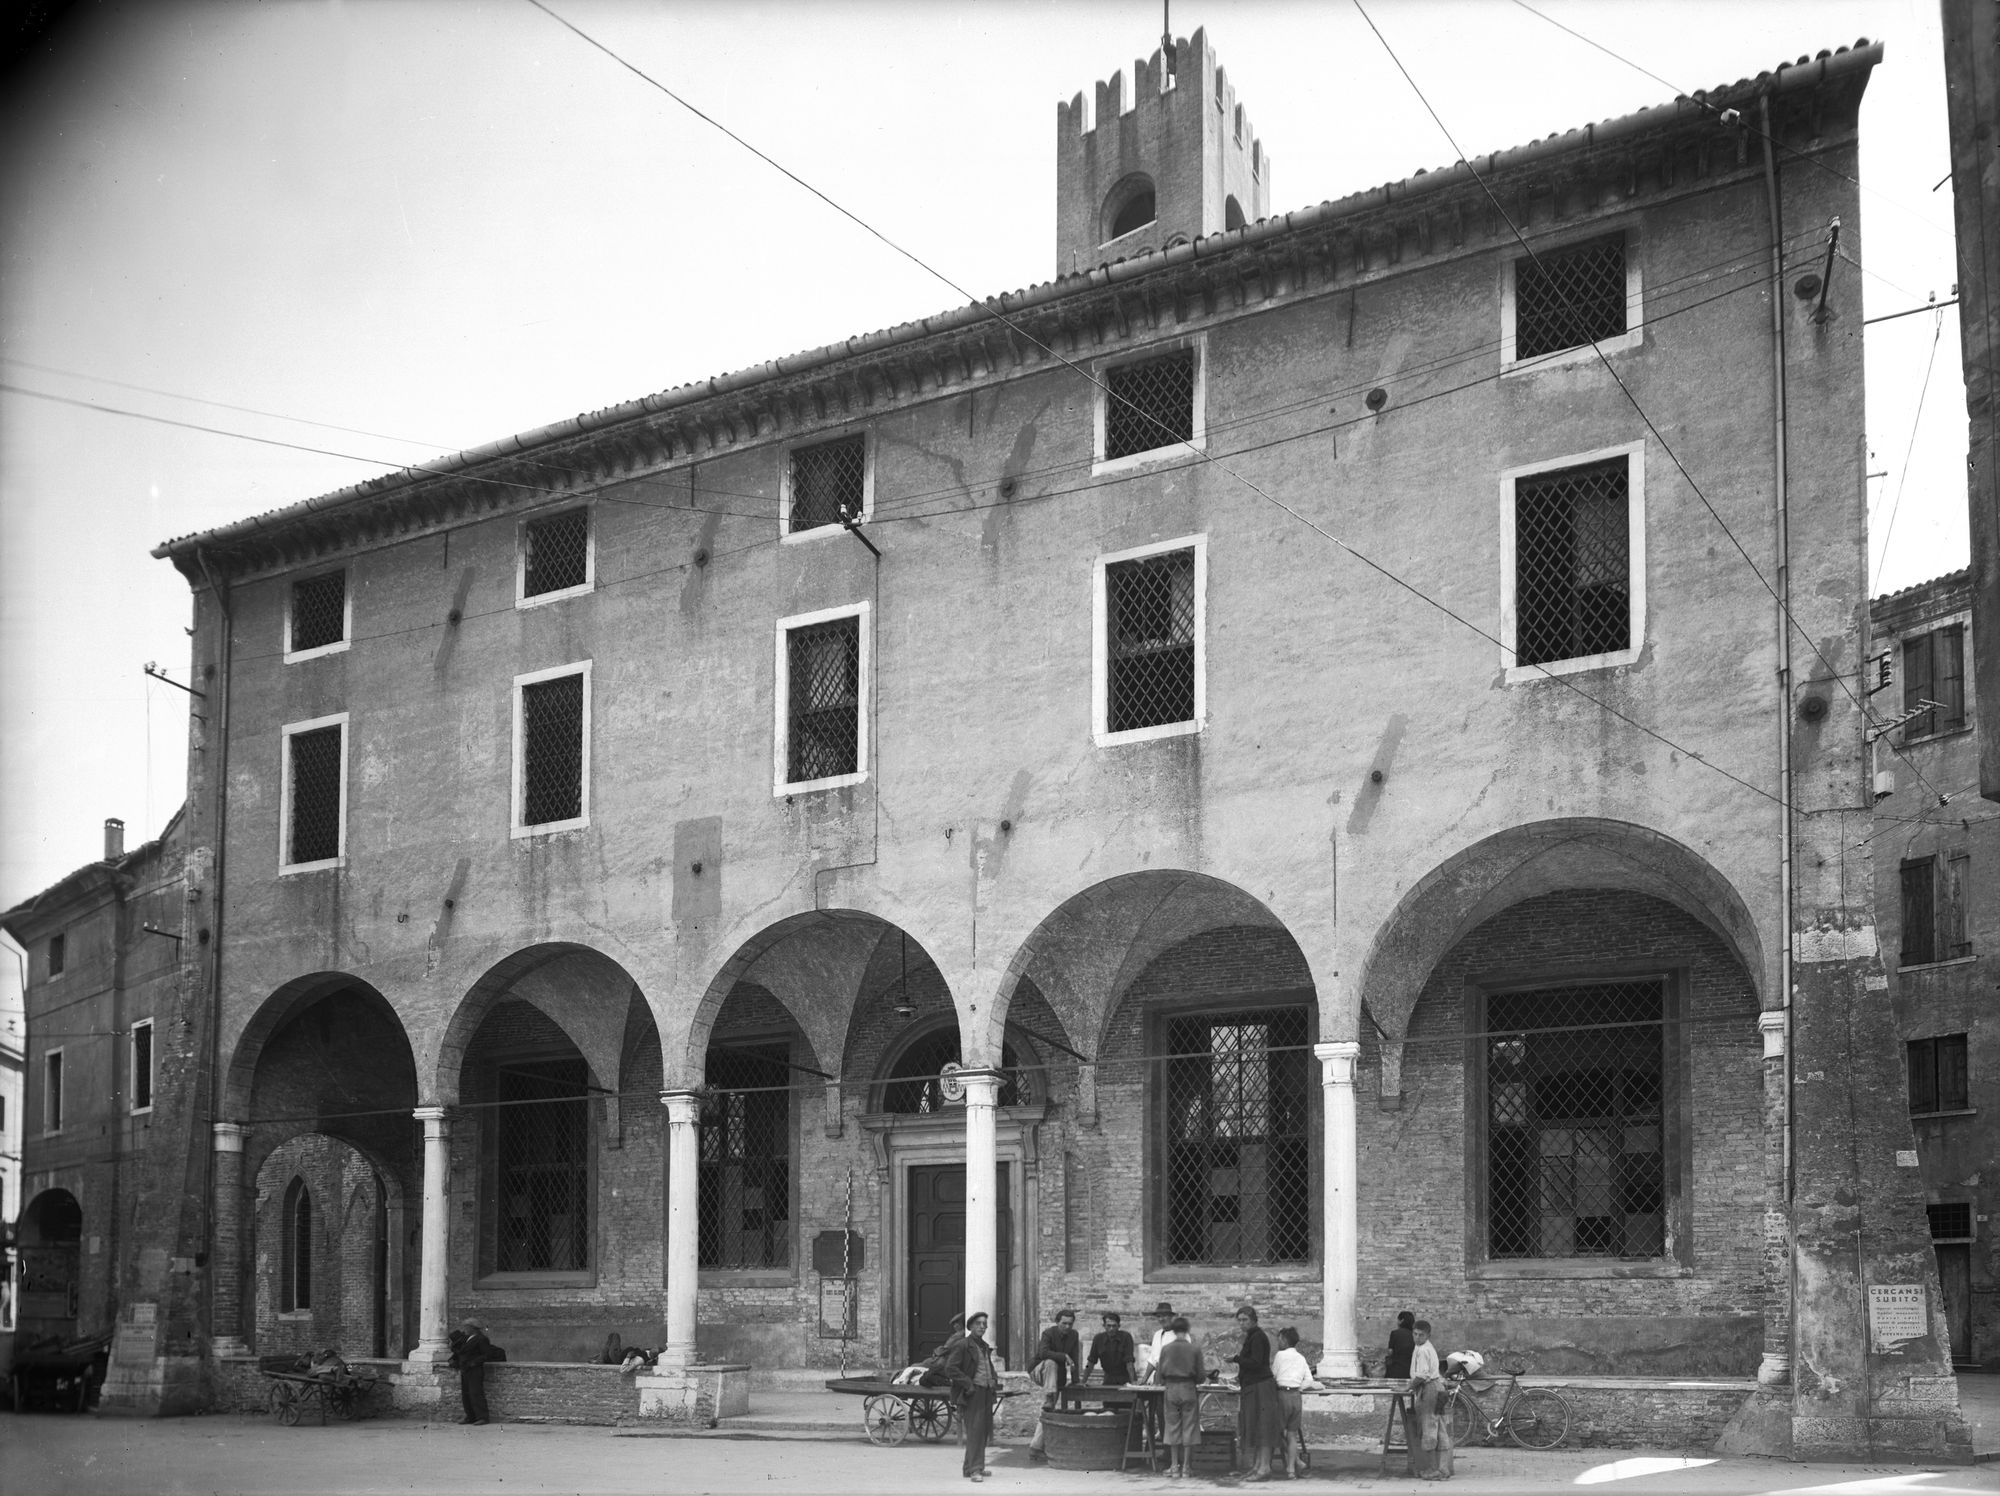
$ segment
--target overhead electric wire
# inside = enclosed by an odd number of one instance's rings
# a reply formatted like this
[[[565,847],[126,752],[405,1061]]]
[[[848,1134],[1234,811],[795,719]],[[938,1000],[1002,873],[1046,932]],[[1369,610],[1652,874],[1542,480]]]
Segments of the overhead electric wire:
[[[1885,528],[1881,550],[1875,566],[1874,580],[1870,588],[1871,594],[1879,587],[1903,493],[1907,480],[1942,332],[1943,316],[1941,310],[1935,318],[1934,335],[1914,416],[1898,483]]]
[[[1921,212],[1880,190],[1861,183],[1859,179],[1828,164],[1809,153],[1799,151],[1764,133],[1746,119],[1737,121],[1754,136],[1768,140],[1775,149],[1878,197],[1933,232],[1955,241],[1955,232],[1933,222]],[[1721,117],[1724,111],[1707,98],[1685,89],[1629,58],[1521,0],[1512,0],[1517,6],[1605,55],[1674,91],[1678,99],[1683,99]]]
[[[525,0],[529,4],[542,11],[591,46],[725,135],[860,227],[898,254],[933,276],[993,318],[1104,392],[1107,399],[1121,398],[1092,373],[1043,343],[989,303],[981,302],[962,286],[870,225],[722,124],[694,106],[675,92],[550,9],[540,0]],[[1500,639],[1442,602],[1432,597],[1322,526],[1300,511],[1221,462],[1185,438],[1176,441],[1196,454],[1198,460],[1217,467],[1226,474],[1321,536],[1385,579],[1497,647],[1505,654],[1513,653]],[[1565,675],[1551,670],[1540,662],[1531,662],[1531,668],[1541,671],[1542,675],[1643,734],[1661,743],[1672,751],[1683,755],[1775,804],[1783,805],[1782,800],[1771,792],[1712,762],[1702,754],[1678,744],[1653,728],[1637,721],[1601,699],[1592,695]],[[1121,401],[1140,415],[1153,419],[1129,401]],[[1484,183],[1475,173],[1474,178],[1484,189]],[[1641,420],[1646,419],[1641,409]]]
[[[1827,671],[1827,675],[1868,723],[1873,720],[1864,701],[1856,695],[1813,637],[1798,622],[1786,600],[1769,581],[1623,379],[1600,344],[1595,340],[1590,344],[1599,361],[1689,487],[1778,606],[1788,625],[1802,638]],[[1359,0],[1351,1],[1463,164],[1538,270],[1547,272],[1540,258],[1480,173],[1472,165],[1450,130]],[[1943,805],[1948,803],[1900,748],[1892,744],[1893,749]]]

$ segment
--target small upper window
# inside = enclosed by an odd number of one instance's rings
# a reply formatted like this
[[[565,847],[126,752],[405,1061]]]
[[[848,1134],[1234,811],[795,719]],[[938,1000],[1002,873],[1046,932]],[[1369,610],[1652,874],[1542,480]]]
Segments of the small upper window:
[[[349,609],[344,570],[295,581],[292,585],[289,606],[287,661],[297,660],[345,647],[348,640]]]
[[[1967,1060],[1967,1036],[1961,1033],[1909,1041],[1907,1047],[1909,1078],[1909,1109],[1912,1114],[1969,1110],[1971,1106]]]
[[[1541,467],[1503,475],[1503,627],[1510,681],[1532,680],[1548,674],[1631,663],[1636,658],[1643,627],[1643,528],[1639,445],[1570,465]]]
[[[151,1110],[153,1103],[153,1024],[151,1020],[140,1020],[134,1024],[131,1033],[131,1106],[134,1113]]]
[[[62,975],[66,967],[66,934],[60,932],[50,936],[47,946],[47,975],[52,978]]]
[[[1164,353],[1102,368],[1097,403],[1099,415],[1099,463],[1105,464],[1159,452],[1170,454],[1203,445],[1200,348],[1192,343]]]
[[[783,621],[778,625],[778,762],[775,788],[778,794],[855,782],[866,773],[867,644],[863,604]]]
[[[1095,670],[1097,697],[1093,704],[1095,735],[1099,746],[1199,731],[1204,713],[1203,595],[1205,576],[1205,541],[1198,537],[1104,558],[1098,563],[1097,630]]]
[[[54,1049],[45,1053],[44,1090],[44,1132],[57,1133],[61,1131],[64,1123],[64,1058],[62,1050]]]
[[[1102,241],[1106,243],[1143,228],[1156,220],[1156,192],[1152,179],[1142,173],[1136,173],[1119,181],[1107,196],[1103,210]]]
[[[588,823],[589,667],[587,663],[519,677],[516,682],[516,765],[515,836],[578,827]]]
[[[1246,220],[1240,204],[1233,194],[1225,200],[1225,230],[1236,230],[1245,227]]]
[[[1927,1213],[1931,1234],[1933,1241],[1969,1241],[1973,1239],[1973,1205],[1968,1201],[1929,1203]]]
[[[344,854],[345,741],[346,713],[335,717],[288,725],[283,730],[283,787],[281,866],[287,872],[335,866]]]
[[[1626,246],[1623,233],[1560,249],[1545,251],[1515,261],[1515,358],[1525,359],[1618,336],[1627,330]]]
[[[1964,651],[1964,625],[1955,623],[1903,641],[1904,710],[1916,710],[1925,702],[1935,703],[1903,727],[1905,741],[1962,729],[1966,724]]]
[[[520,580],[519,600],[521,604],[548,601],[589,590],[593,582],[593,548],[589,509],[579,508],[526,522],[521,530]]]
[[[795,448],[789,454],[783,501],[786,534],[795,534],[864,519],[869,506],[868,445],[866,435],[859,433],[839,439]]]

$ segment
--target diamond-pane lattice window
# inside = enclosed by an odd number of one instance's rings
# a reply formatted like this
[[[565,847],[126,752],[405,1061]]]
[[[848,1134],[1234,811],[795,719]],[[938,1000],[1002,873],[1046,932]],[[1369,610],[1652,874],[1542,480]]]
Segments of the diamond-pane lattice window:
[[[1621,456],[1606,461],[1522,477],[1515,481],[1515,586],[1517,660],[1521,666],[1614,653],[1631,648],[1629,461]]]
[[[522,597],[530,598],[584,586],[589,580],[589,510],[577,509],[527,523],[523,528]]]
[[[500,1063],[495,1078],[496,1105],[491,1110],[497,1195],[495,1268],[501,1272],[556,1272],[588,1270],[591,1240],[589,1158],[590,1110],[587,1067],[580,1058],[532,1060],[511,1059]]]
[[[341,782],[343,725],[335,724],[288,735],[290,766],[288,848],[290,865],[313,863],[335,859],[341,855]]]
[[[1160,356],[1114,366],[1104,370],[1104,460],[1110,460],[1192,441],[1196,351],[1190,346]]]
[[[1196,573],[1194,549],[1183,549],[1105,566],[1107,731],[1117,732],[1194,720],[1196,713]]]
[[[794,533],[840,523],[843,518],[858,519],[864,511],[866,494],[866,437],[857,435],[793,450],[790,456],[790,531]]]
[[[346,633],[346,593],[344,572],[334,572],[295,582],[291,593],[290,650],[295,653],[324,648],[344,640]]]
[[[849,616],[787,630],[787,783],[800,784],[859,772],[860,690],[860,617]]]
[[[1312,1250],[1309,1140],[1308,1029],[1304,1007],[1172,1019],[1166,1026],[1164,1121],[1167,1193],[1162,1216],[1167,1261],[1176,1264],[1266,1264],[1309,1260]]]
[[[918,1039],[902,1052],[892,1067],[890,1080],[883,1090],[882,1111],[893,1114],[926,1115],[942,1112],[948,1104],[944,1097],[940,1077],[944,1065],[958,1063],[960,1055],[959,1037],[955,1028],[945,1028]],[[1014,1046],[1003,1042],[1002,1061],[1003,1080],[997,1092],[996,1105],[1004,1107],[1025,1104],[1025,1087]]]
[[[1653,978],[1496,994],[1486,999],[1486,1168],[1489,1257],[1496,1258],[1658,1258],[1665,1253],[1664,980]]]
[[[1515,263],[1515,359],[1525,359],[1618,336],[1627,330],[1626,243],[1621,234],[1557,250],[1543,251]]]
[[[789,1265],[791,1138],[789,1046],[781,1044],[708,1049],[704,1080],[710,1089],[701,1109],[698,1215],[699,1263],[702,1268],[737,1269],[781,1268]]]
[[[575,820],[582,816],[584,737],[584,675],[575,672],[521,685],[522,785],[521,824],[528,826]]]
[[[1970,1240],[1973,1236],[1973,1211],[1971,1201],[1935,1203],[1926,1206],[1931,1236],[1935,1240]]]

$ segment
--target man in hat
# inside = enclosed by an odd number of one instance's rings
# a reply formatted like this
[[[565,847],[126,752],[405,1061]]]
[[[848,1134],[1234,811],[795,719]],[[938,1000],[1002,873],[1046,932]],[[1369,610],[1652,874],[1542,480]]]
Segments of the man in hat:
[[[1163,1301],[1156,1306],[1154,1313],[1158,1323],[1158,1330],[1151,1340],[1148,1349],[1148,1364],[1157,1364],[1160,1353],[1174,1337],[1172,1325],[1176,1316],[1171,1303]]]
[[[461,1324],[462,1338],[458,1339],[452,1361],[459,1371],[461,1395],[464,1416],[461,1421],[468,1425],[484,1425],[490,1422],[484,1388],[484,1366],[491,1357],[493,1346],[477,1319],[467,1317]]]
[[[966,1448],[961,1471],[967,1479],[979,1484],[988,1473],[985,1463],[986,1446],[991,1434],[993,1411],[1000,1385],[991,1350],[984,1339],[989,1316],[977,1311],[965,1319],[964,1332],[953,1347],[947,1366],[959,1407]]]
[[[1135,1355],[1133,1337],[1122,1329],[1122,1318],[1118,1312],[1107,1310],[1102,1315],[1102,1330],[1094,1337],[1083,1371],[1083,1379],[1087,1381],[1092,1368],[1101,1366],[1103,1370],[1103,1383],[1107,1386],[1125,1385],[1133,1379]]]
[[[1043,1391],[1042,1405],[1044,1413],[1057,1405],[1064,1387],[1077,1378],[1081,1355],[1080,1338],[1075,1330],[1076,1310],[1065,1308],[1058,1312],[1052,1325],[1043,1332],[1035,1355],[1027,1370]],[[1045,1428],[1039,1420],[1030,1445],[1030,1463],[1046,1463]]]

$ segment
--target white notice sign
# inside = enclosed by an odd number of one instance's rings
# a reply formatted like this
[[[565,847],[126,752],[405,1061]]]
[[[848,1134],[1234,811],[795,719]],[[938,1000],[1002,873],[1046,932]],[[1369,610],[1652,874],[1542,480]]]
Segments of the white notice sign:
[[[1930,1332],[1926,1289],[1921,1285],[1870,1285],[1868,1290],[1871,1349],[1878,1354],[1900,1351],[1909,1342],[1927,1337]]]

